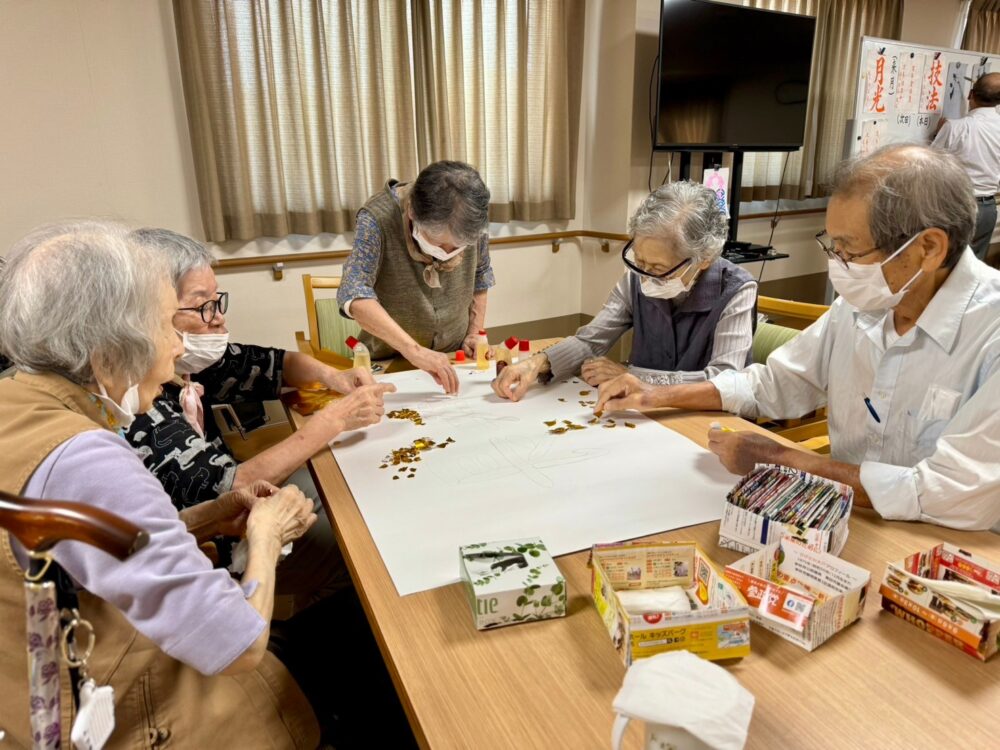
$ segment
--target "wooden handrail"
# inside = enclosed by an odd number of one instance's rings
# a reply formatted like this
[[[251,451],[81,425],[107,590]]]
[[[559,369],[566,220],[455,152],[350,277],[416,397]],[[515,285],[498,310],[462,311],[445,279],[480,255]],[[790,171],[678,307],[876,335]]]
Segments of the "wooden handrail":
[[[349,256],[351,250],[343,249],[321,252],[245,257],[221,259],[214,265],[217,271],[270,266],[276,280],[282,280],[284,264],[311,264],[343,260]],[[495,237],[489,239],[490,246],[551,243],[552,252],[558,252],[561,244],[564,240],[579,239],[599,239],[602,252],[610,252],[610,242],[626,242],[631,238],[628,234],[604,232],[588,230],[570,230],[566,231]],[[818,213],[822,213],[826,209],[807,209],[779,212],[778,217],[785,216]],[[774,213],[752,214],[741,218],[745,220],[772,218]]]

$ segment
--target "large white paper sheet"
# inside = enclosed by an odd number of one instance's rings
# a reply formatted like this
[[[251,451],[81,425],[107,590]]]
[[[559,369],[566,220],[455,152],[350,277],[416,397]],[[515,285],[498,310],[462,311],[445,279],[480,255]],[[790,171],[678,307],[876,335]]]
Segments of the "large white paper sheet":
[[[335,441],[332,450],[400,596],[458,581],[458,546],[478,542],[540,536],[554,556],[588,548],[593,544],[623,540],[720,519],[726,494],[738,480],[709,452],[675,432],[633,412],[607,415],[600,425],[556,435],[542,422],[559,419],[585,425],[594,414],[579,401],[595,401],[597,391],[578,379],[533,388],[520,403],[502,401],[491,391],[492,367],[487,372],[459,369],[461,392],[457,397],[447,397],[425,372],[391,374],[380,380],[396,384],[398,391],[386,397],[386,412],[409,407],[419,412],[425,424],[393,419]],[[452,437],[448,448],[423,451],[413,479],[393,466],[380,470],[384,457],[424,436],[440,443]],[[602,427],[609,417],[618,425],[613,428]]]

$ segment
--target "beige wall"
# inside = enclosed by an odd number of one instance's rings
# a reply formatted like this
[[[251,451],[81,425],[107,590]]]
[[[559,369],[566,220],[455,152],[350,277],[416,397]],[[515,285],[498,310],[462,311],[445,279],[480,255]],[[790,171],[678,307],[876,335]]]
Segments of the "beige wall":
[[[0,249],[36,224],[61,217],[87,215],[112,216],[137,225],[159,225],[202,236],[174,32],[170,0],[45,0],[0,0],[0,95],[8,105],[0,113],[0,159],[4,169],[0,189]],[[578,180],[577,217],[572,223],[492,225],[493,235],[523,234],[578,228],[624,232],[629,212],[645,193],[649,141],[644,124],[649,69],[656,46],[659,0],[587,0]],[[498,283],[490,298],[488,324],[497,325],[597,311],[621,271],[617,244],[609,255],[599,252],[596,240],[568,242],[554,255],[548,245],[498,248],[493,257]],[[268,268],[226,272],[220,281],[232,294],[229,323],[236,338],[292,347],[294,331],[306,328],[301,292],[301,273],[327,274],[339,272],[337,264],[286,266],[283,282],[274,281]],[[823,269],[809,238],[822,224],[821,216],[781,222],[774,243],[794,259],[768,265],[765,278],[789,277]],[[352,237],[327,235],[227,244],[213,248],[220,258],[348,248]],[[767,221],[741,223],[741,238],[758,240],[768,232]]]
[[[960,47],[957,38],[962,22],[965,4],[962,0],[904,0],[904,8],[901,35],[901,41],[950,48]]]

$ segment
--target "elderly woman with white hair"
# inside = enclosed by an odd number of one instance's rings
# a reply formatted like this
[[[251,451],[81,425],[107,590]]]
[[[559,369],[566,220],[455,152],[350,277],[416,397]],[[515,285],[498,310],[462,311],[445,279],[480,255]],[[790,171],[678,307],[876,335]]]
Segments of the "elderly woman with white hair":
[[[628,272],[619,280],[600,313],[577,333],[522,362],[504,369],[492,384],[496,394],[517,402],[536,381],[546,382],[579,373],[593,387],[629,371],[644,382],[660,384],[702,382],[725,370],[740,369],[750,363],[757,285],[748,273],[720,257],[727,233],[727,223],[711,189],[685,181],[663,185],[645,199],[629,221],[632,238],[621,251]],[[604,357],[614,344],[631,328],[634,337],[628,367]]]
[[[391,180],[358,211],[354,245],[345,267],[337,298],[343,314],[356,320],[363,330],[359,337],[376,359],[400,354],[418,368],[430,374],[449,394],[458,393],[459,381],[447,353],[461,350],[473,357],[478,332],[484,327],[488,289],[494,285],[487,234],[490,192],[473,166],[457,161],[438,161],[425,167],[412,183]]]
[[[62,542],[52,550],[52,558],[70,582],[59,590],[78,596],[80,615],[94,625],[98,640],[87,666],[90,677],[114,688],[115,728],[109,746],[153,747],[169,738],[179,747],[315,747],[320,735],[309,703],[291,675],[267,649],[274,596],[275,567],[283,545],[301,536],[316,521],[312,504],[294,486],[280,490],[264,483],[178,511],[121,435],[138,413],[148,409],[183,349],[171,322],[179,304],[164,267],[154,256],[130,244],[126,228],[93,220],[53,225],[32,232],[13,248],[0,279],[0,348],[13,360],[17,374],[0,382],[0,489],[20,495],[64,500],[106,509],[148,531],[149,545],[122,562],[82,543]],[[22,579],[28,556],[15,539],[2,532],[0,576],[0,710],[8,741],[22,748],[33,744],[27,716],[45,702],[29,695]],[[245,534],[250,548],[241,586],[224,570],[214,569],[197,544],[218,534]],[[62,722],[51,725],[51,733],[69,747],[69,715],[64,711]],[[63,686],[71,682],[63,665]]]

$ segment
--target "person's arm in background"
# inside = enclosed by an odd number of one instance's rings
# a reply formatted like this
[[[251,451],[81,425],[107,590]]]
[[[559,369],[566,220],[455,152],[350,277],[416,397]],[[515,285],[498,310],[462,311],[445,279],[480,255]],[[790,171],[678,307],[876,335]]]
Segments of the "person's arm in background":
[[[753,319],[757,294],[757,282],[750,281],[740,289],[723,310],[715,330],[710,361],[702,371],[662,371],[631,366],[627,370],[644,382],[654,385],[666,385],[703,382],[711,379],[725,371],[736,371],[744,369],[753,341]]]
[[[339,370],[303,353],[292,351],[285,351],[283,362],[283,377],[284,385],[296,387],[308,387],[317,383],[343,394],[349,393],[360,387],[374,384],[375,380],[370,370],[363,368],[356,368],[345,370]]]
[[[471,358],[475,357],[478,332],[485,329],[485,321],[488,290],[495,285],[495,279],[490,260],[488,235],[482,234],[477,246],[478,258],[475,276],[473,298],[469,312],[469,323],[462,348],[466,355]]]
[[[518,401],[540,377],[550,372],[554,378],[560,379],[577,373],[585,361],[593,357],[603,357],[632,325],[631,291],[629,287],[631,274],[626,274],[616,284],[602,308],[591,322],[582,327],[574,334],[525,360],[507,368],[493,381],[493,390],[502,398]]]
[[[845,311],[839,298],[828,312],[790,341],[771,353],[766,364],[756,364],[739,371],[726,370],[707,382],[653,387],[630,374],[621,376],[601,385],[595,411],[644,410],[669,407],[693,410],[723,410],[753,419],[763,415],[773,418],[796,418],[825,405],[830,357],[834,338],[835,316]]]
[[[427,372],[449,393],[457,393],[459,385],[457,375],[446,354],[435,352],[419,345],[387,312],[378,300],[374,287],[381,267],[382,247],[381,235],[374,215],[363,209],[358,212],[354,244],[350,255],[345,263],[337,300],[345,317],[353,318],[365,331],[384,341],[416,367]]]
[[[384,414],[384,393],[396,391],[395,385],[384,383],[359,387],[340,399],[331,402],[308,418],[302,426],[285,439],[238,465],[233,487],[239,489],[260,479],[277,485],[283,483],[292,473],[344,431],[356,430],[378,423]]]

